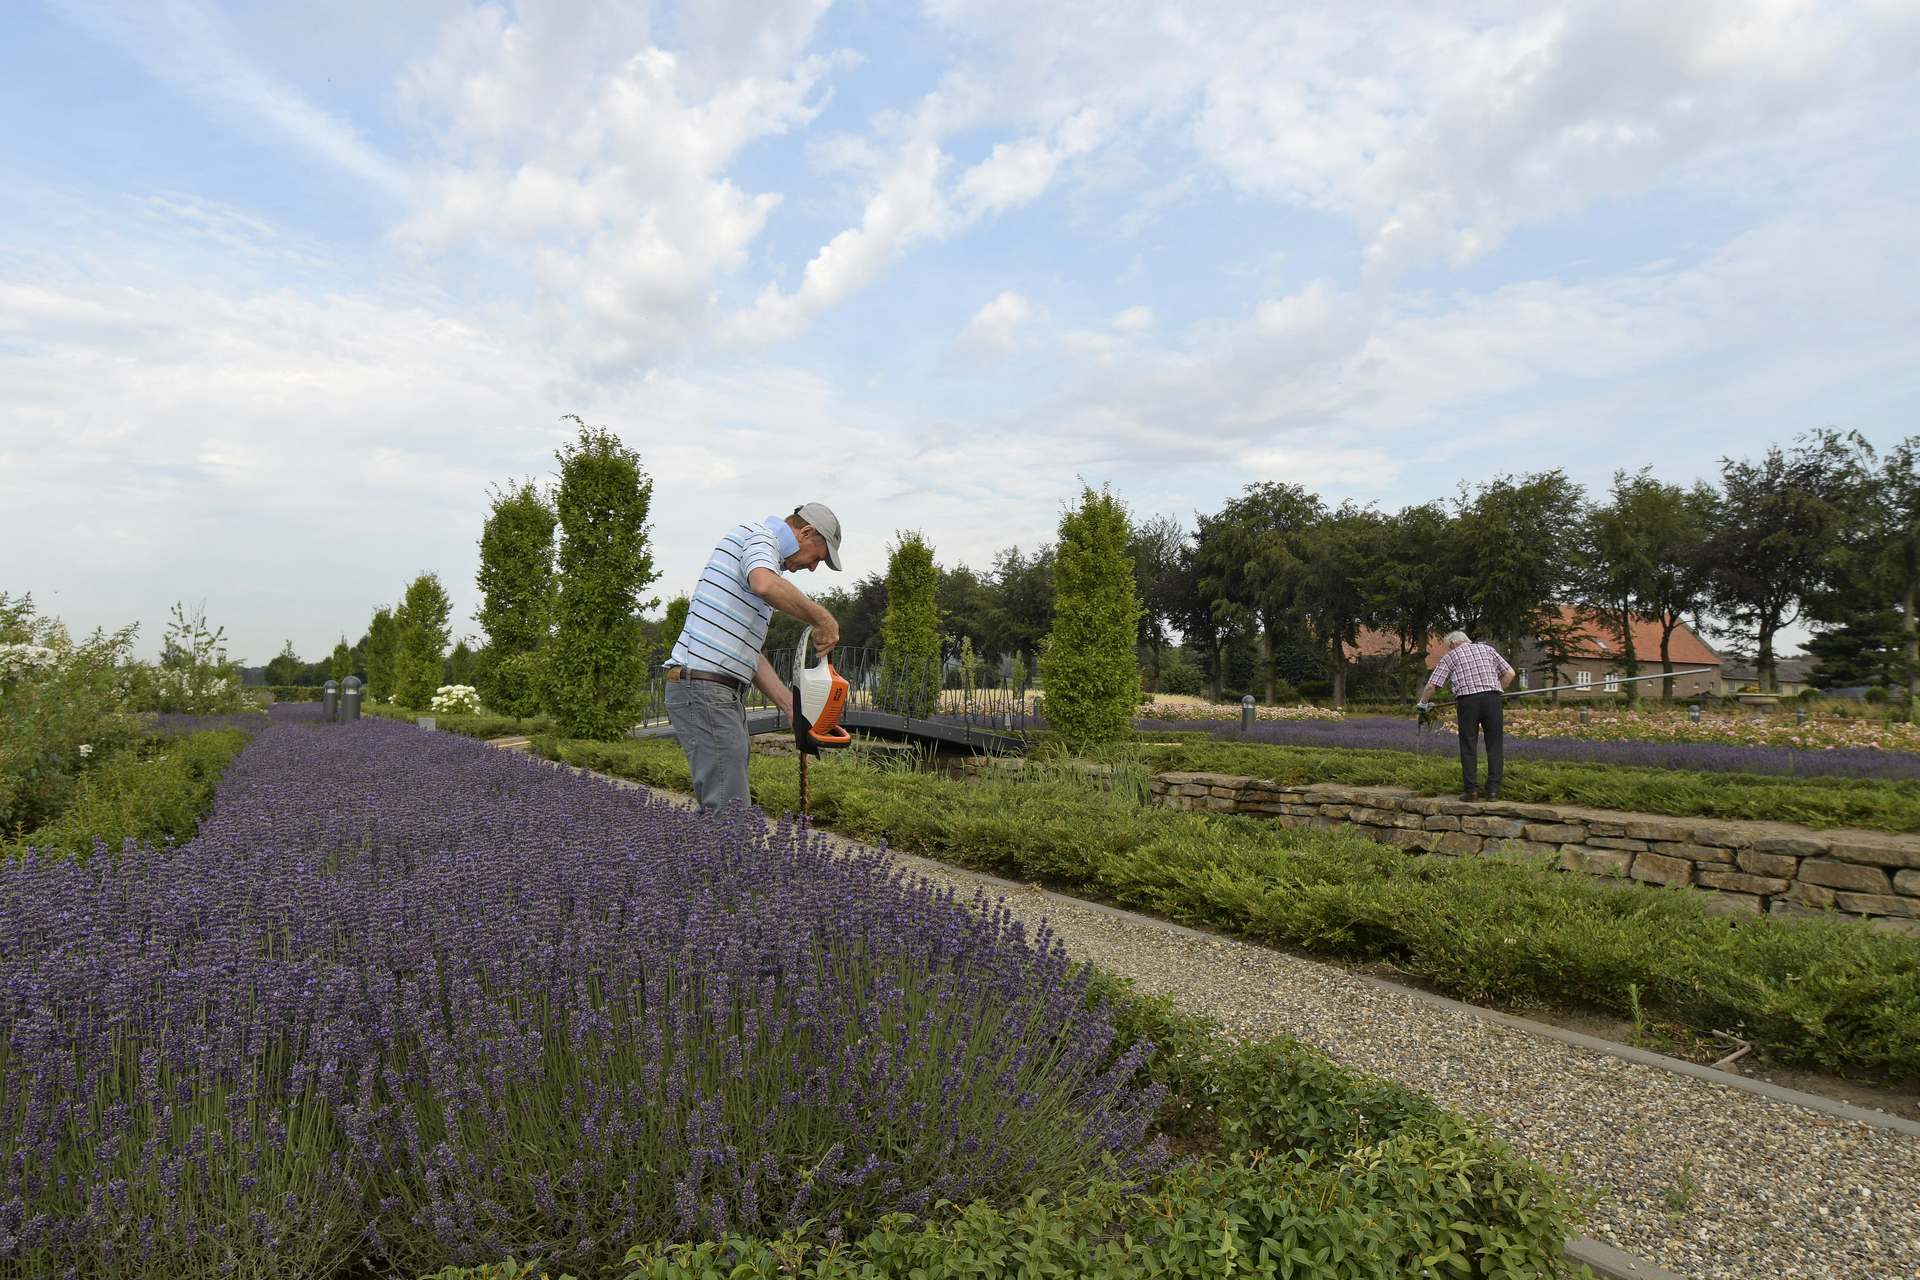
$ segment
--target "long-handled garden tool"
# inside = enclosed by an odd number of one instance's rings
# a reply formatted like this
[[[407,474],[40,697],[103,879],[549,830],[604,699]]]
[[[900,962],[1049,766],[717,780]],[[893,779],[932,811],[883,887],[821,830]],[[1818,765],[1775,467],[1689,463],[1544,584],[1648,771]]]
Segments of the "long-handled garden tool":
[[[1565,684],[1535,689],[1508,690],[1501,693],[1504,699],[1566,691],[1593,692],[1594,685]],[[1682,676],[1712,671],[1711,666],[1632,677],[1615,678],[1615,685],[1643,681],[1672,679]],[[1439,704],[1425,702],[1418,704],[1418,723],[1421,730],[1433,728],[1442,707],[1456,706],[1456,699],[1447,703]]]
[[[795,652],[790,690],[792,695],[794,740],[799,756],[800,780],[800,811],[803,821],[809,813],[808,758],[824,749],[844,748],[851,743],[851,734],[839,724],[849,696],[849,684],[823,655],[816,664],[809,665],[811,625],[803,629]]]

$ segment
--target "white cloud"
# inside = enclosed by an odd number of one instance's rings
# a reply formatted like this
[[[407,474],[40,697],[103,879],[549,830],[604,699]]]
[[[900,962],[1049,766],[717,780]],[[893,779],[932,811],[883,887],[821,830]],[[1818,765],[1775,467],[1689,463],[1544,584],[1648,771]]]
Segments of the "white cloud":
[[[980,308],[971,318],[958,339],[963,348],[1004,353],[1016,349],[1021,343],[1027,325],[1034,313],[1031,303],[1019,293],[1009,290],[1001,293]]]
[[[1122,310],[1113,316],[1111,324],[1116,331],[1129,334],[1144,333],[1153,327],[1155,320],[1152,308],[1145,305],[1136,305]]]

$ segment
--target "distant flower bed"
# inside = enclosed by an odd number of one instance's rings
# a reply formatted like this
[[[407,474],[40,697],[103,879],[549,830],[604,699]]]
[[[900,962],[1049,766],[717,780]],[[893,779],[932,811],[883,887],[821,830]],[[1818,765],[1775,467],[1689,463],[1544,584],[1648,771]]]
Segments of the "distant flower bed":
[[[316,707],[278,707],[223,778],[216,807],[190,842],[90,864],[44,858],[0,865],[0,1020],[10,1029],[0,1072],[0,1273],[85,1276],[419,1274],[449,1261],[560,1256],[581,1275],[612,1267],[635,1239],[773,1233],[808,1221],[859,1232],[890,1212],[1072,1188],[1104,1170],[1136,1177],[1164,1159],[1145,1134],[1163,1092],[1134,1086],[1146,1045],[1108,1061],[1115,1035],[1056,942],[1029,940],[1000,908],[959,902],[901,874],[882,854],[842,858],[791,828],[770,836],[754,816],[715,824],[600,781],[399,722],[319,725]]]
[[[1506,731],[1516,737],[1773,746],[1813,750],[1852,748],[1920,752],[1920,724],[1854,717],[1811,717],[1802,725],[1793,714],[1776,710],[1765,713],[1705,712],[1696,724],[1684,706],[1657,704],[1634,710],[1589,708],[1586,723],[1581,723],[1579,707],[1508,706],[1505,715]]]
[[[1240,703],[1215,703],[1196,698],[1178,698],[1158,696],[1151,705],[1142,708],[1144,714],[1155,720],[1227,720],[1238,722],[1243,715]],[[1263,722],[1324,721],[1338,722],[1346,718],[1341,710],[1304,704],[1286,705],[1255,705],[1255,720]]]
[[[1772,775],[1920,779],[1920,753],[1869,747],[1804,748],[1796,746],[1744,745],[1712,740],[1692,742],[1646,738],[1636,739],[1557,737],[1510,739],[1506,752],[1509,763],[1527,759],[1608,764],[1705,772],[1733,772]],[[1391,717],[1356,717],[1342,722],[1258,724],[1244,734],[1235,723],[1210,726],[1214,736],[1224,741],[1249,741],[1285,746],[1425,752],[1452,756],[1458,749],[1451,719],[1435,732],[1422,732],[1414,720]],[[1135,722],[1143,730],[1179,731],[1195,729],[1193,721],[1155,718]],[[1509,708],[1507,724],[1511,729],[1513,709]]]

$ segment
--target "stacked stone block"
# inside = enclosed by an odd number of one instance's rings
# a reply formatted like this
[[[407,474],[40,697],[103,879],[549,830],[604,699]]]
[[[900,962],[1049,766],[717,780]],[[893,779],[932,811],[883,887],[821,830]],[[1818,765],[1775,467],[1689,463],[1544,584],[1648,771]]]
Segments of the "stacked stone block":
[[[1920,935],[1920,837],[1816,831],[1777,823],[1672,818],[1556,806],[1419,797],[1400,787],[1287,786],[1258,778],[1177,771],[1154,776],[1150,787],[1154,803],[1175,809],[1256,815],[1291,828],[1342,829],[1418,852],[1524,861],[1588,875],[1702,891],[1709,910],[1723,914],[1810,916],[1835,911],[1869,919],[1877,930]]]

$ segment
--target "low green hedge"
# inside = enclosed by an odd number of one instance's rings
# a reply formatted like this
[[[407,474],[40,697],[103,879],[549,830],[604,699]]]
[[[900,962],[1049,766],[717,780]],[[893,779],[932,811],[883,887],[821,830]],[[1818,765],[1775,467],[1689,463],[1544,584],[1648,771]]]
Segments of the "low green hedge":
[[[448,714],[425,711],[418,712],[392,704],[370,702],[363,705],[363,713],[413,723],[423,716],[432,716],[436,729],[482,740],[503,737],[553,733],[556,727],[551,717],[544,715],[520,718],[500,715],[485,711],[473,714]]]
[[[115,852],[128,840],[151,843],[178,842],[191,837],[212,805],[216,782],[250,738],[249,732],[236,727],[197,732],[186,736],[146,739],[99,762],[80,776],[69,802],[58,816],[0,847],[0,852],[20,857],[30,848],[44,852],[59,851],[84,859],[93,852],[96,839]]]
[[[1484,859],[1417,856],[1343,832],[1287,831],[1254,818],[1173,812],[1137,804],[1122,772],[1110,794],[1045,771],[1036,780],[955,780],[826,757],[812,770],[811,813],[822,827],[1028,881],[1035,881],[1258,941],[1352,961],[1382,962],[1462,999],[1514,1008],[1592,1008],[1626,1018],[1642,1012],[1696,1031],[1732,1030],[1777,1059],[1906,1080],[1920,1079],[1920,941],[1875,934],[1858,922],[1766,919],[1744,923],[1703,916],[1697,894],[1612,883]],[[532,745],[537,754],[671,789],[689,788],[685,759],[672,741],[597,743],[540,737]],[[771,813],[797,809],[797,769],[792,761],[755,757],[750,768],[753,798]]]
[[[1920,786],[1911,781],[1837,777],[1795,778],[1753,774],[1695,772],[1614,764],[1528,760],[1522,769],[1510,769],[1502,785],[1502,798],[1514,802],[1569,805],[1678,816],[1791,822],[1816,827],[1856,827],[1895,832],[1920,831]],[[1139,745],[1139,755],[1152,769],[1200,771],[1259,777],[1294,786],[1322,782],[1361,786],[1402,786],[1421,794],[1452,795],[1460,789],[1460,767],[1456,756],[1368,749],[1349,749],[1224,742],[1200,734],[1182,735],[1177,746]]]
[[[322,701],[324,696],[324,686],[268,685],[263,687],[279,702],[315,702]]]
[[[1532,1278],[1589,1274],[1564,1262],[1562,1247],[1581,1209],[1557,1178],[1516,1157],[1506,1145],[1400,1085],[1345,1070],[1292,1038],[1238,1043],[1204,1020],[1174,1012],[1167,1000],[1133,998],[1116,979],[1097,974],[1094,991],[1119,1002],[1120,1049],[1144,1038],[1156,1046],[1145,1072],[1168,1087],[1161,1132],[1203,1154],[1175,1164],[1144,1187],[1105,1182],[1069,1198],[1035,1193],[1012,1206],[942,1204],[920,1219],[895,1214],[866,1235],[842,1240],[812,1221],[777,1238],[641,1243],[630,1249],[620,1280],[769,1280],[797,1275],[823,1280],[972,1280],[999,1275],[1141,1280],[1157,1277],[1294,1277],[1300,1280],[1384,1280],[1420,1276]],[[528,1280],[554,1274],[533,1263],[449,1268],[431,1280]]]

